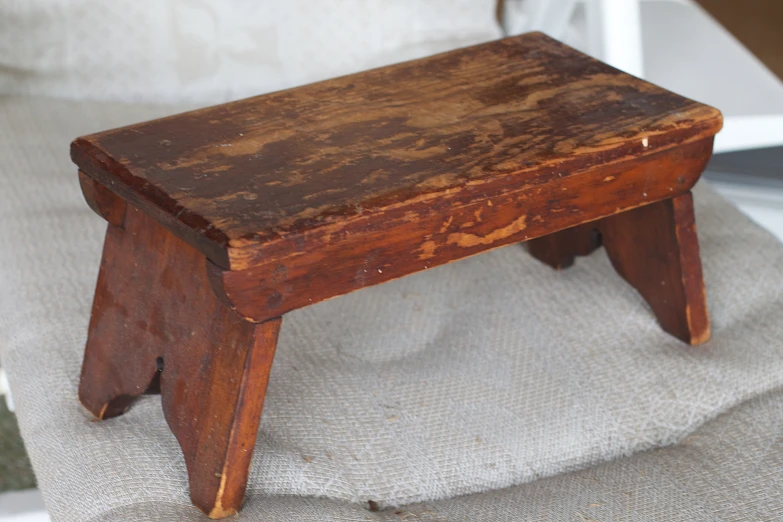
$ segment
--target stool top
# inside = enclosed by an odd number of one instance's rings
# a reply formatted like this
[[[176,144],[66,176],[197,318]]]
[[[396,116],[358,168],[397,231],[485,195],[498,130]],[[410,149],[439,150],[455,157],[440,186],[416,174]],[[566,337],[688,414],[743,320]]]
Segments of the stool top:
[[[474,196],[490,198],[511,185],[540,183],[590,172],[592,167],[633,159],[713,136],[723,124],[718,110],[682,97],[624,73],[576,51],[540,33],[530,33],[421,59],[82,137],[73,142],[70,154],[80,169],[150,215],[226,269],[244,269],[257,264],[262,249],[279,240],[300,237],[323,226],[335,232],[342,223],[365,218],[368,227],[384,227],[386,210],[436,204],[438,197],[471,186],[487,186],[487,192]]]

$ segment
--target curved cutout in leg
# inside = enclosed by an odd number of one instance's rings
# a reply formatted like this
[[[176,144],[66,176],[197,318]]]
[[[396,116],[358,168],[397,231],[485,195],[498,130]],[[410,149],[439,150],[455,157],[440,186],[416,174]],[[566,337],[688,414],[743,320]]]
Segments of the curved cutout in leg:
[[[195,338],[187,349],[172,354],[172,360],[161,377],[161,391],[163,407],[167,421],[182,447],[189,475],[191,501],[211,518],[221,518],[235,514],[241,506],[244,494],[281,320],[277,318],[260,324],[249,323],[230,312],[222,317],[216,317],[207,336]]]
[[[182,448],[188,471],[192,502],[212,518],[221,518],[236,513],[241,506],[281,320],[277,318],[259,324],[241,318],[216,296],[208,279],[206,258],[132,206],[128,206],[123,227],[109,226],[94,301],[79,393],[82,404],[100,419],[124,413],[134,398],[159,384],[165,417]]]
[[[157,371],[155,361],[161,348],[158,343],[146,343],[142,332],[138,332],[139,320],[128,322],[131,313],[126,306],[133,301],[121,298],[142,274],[127,274],[128,259],[123,256],[121,249],[128,236],[123,229],[110,224],[106,234],[103,257],[96,287],[79,388],[79,399],[83,406],[99,419],[105,419],[122,414],[129,408],[135,397],[144,393],[155,379]]]

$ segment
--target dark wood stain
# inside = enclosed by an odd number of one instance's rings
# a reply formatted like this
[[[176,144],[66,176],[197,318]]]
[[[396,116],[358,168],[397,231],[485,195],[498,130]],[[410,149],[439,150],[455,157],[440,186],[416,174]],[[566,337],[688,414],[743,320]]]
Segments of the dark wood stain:
[[[184,451],[193,503],[214,519],[230,515],[240,509],[282,315],[288,311],[515,242],[529,241],[531,254],[559,269],[603,244],[618,272],[646,298],[664,329],[692,345],[708,340],[709,328],[690,191],[711,156],[713,137],[722,124],[719,112],[612,69],[541,34],[534,33],[363,73],[79,138],[71,145],[86,203],[109,223],[95,295],[79,391],[80,401],[100,419],[123,413],[139,393],[160,389],[166,419]]]
[[[691,192],[682,195],[571,228],[527,242],[530,254],[558,270],[573,265],[575,256],[585,256],[603,245],[616,271],[632,285],[648,302],[664,330],[688,344],[697,345],[710,340],[710,330]]]
[[[686,194],[605,219],[601,225],[604,246],[617,272],[639,291],[650,305],[663,329],[688,344],[699,345],[710,339],[710,328],[694,214],[692,194]]]
[[[95,295],[79,391],[81,403],[100,420],[121,414],[131,405],[133,398],[145,392],[153,383],[160,388],[165,417],[182,448],[189,475],[193,503],[214,519],[234,514],[241,506],[280,325],[280,318],[257,324],[246,321],[224,306],[212,293],[206,275],[206,260],[203,255],[173,235],[135,207],[128,206],[123,226],[109,225],[107,232],[102,262]]]
[[[253,267],[263,256],[258,252],[270,243],[290,241],[304,233],[323,226],[341,227],[359,219],[378,231],[385,228],[387,211],[406,208],[468,186],[487,185],[480,197],[489,200],[501,190],[552,181],[561,176],[577,176],[598,165],[621,162],[715,135],[722,123],[718,110],[686,99],[618,71],[536,32],[414,61],[79,138],[72,144],[72,157],[82,170],[129,200],[211,258],[217,265],[233,270]]]
[[[329,227],[317,228],[301,235],[303,242],[300,246],[275,248],[282,243],[272,243],[259,250],[262,260],[248,270],[230,271],[210,263],[210,282],[226,304],[245,317],[259,321],[317,302],[515,242],[520,242],[687,192],[698,179],[710,155],[712,140],[708,139],[618,164],[597,167],[581,176],[563,176],[544,184],[524,186],[511,190],[497,187],[497,196],[487,200],[481,197],[488,187],[480,185],[434,198],[412,208],[401,208],[387,211],[384,229],[375,228],[370,218],[356,220],[336,230]],[[283,277],[278,276],[281,266],[285,271]]]

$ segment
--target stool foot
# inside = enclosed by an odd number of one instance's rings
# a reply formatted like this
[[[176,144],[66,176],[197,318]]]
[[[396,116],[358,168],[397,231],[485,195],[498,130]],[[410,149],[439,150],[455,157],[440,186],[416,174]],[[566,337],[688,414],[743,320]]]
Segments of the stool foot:
[[[173,361],[172,375],[167,374],[168,367],[161,375],[161,390],[163,409],[169,425],[182,446],[188,470],[191,501],[211,518],[221,518],[235,514],[241,507],[258,430],[270,371],[282,318],[277,318],[254,326],[249,332],[237,331],[224,335],[220,344],[208,347],[200,353],[180,353],[180,359]]]
[[[204,256],[134,208],[128,206],[123,224],[109,224],[94,301],[79,390],[79,399],[99,420],[119,415],[153,383],[159,382],[162,405],[166,419],[182,448],[187,466],[192,502],[213,519],[233,515],[241,506],[281,320],[277,318],[261,323],[246,321],[221,302],[214,294],[207,277],[207,261]]]
[[[692,194],[689,192],[683,195],[602,219],[601,228],[603,244],[614,267],[619,274],[638,290],[650,305],[663,329],[686,343],[696,345],[709,341],[710,329],[699,249],[695,223]]]
[[[701,263],[694,217],[692,194],[689,193],[617,214],[528,242],[531,255],[556,268],[564,268],[573,263],[574,256],[587,254],[598,245],[603,244],[616,271],[638,291],[650,305],[663,329],[684,342],[694,345],[709,341],[710,333]],[[597,230],[600,238],[593,233]]]

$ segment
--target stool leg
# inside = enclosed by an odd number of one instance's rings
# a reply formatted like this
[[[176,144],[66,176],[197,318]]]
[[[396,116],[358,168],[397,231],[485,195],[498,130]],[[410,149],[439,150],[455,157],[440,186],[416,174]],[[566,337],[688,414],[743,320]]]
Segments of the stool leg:
[[[245,320],[223,304],[214,294],[207,277],[207,261],[204,256],[134,208],[128,206],[122,223],[109,225],[94,301],[79,390],[80,402],[100,419],[122,414],[137,396],[158,379],[165,418],[182,447],[187,466],[193,503],[214,519],[234,514],[241,506],[281,320],[277,318],[258,324]]]
[[[167,365],[161,376],[161,390],[163,409],[169,425],[182,446],[188,470],[191,501],[211,518],[221,518],[235,514],[242,504],[252,455],[255,443],[281,319],[277,318],[257,325],[248,334],[238,329],[221,335],[200,353],[177,352],[170,357],[173,364],[170,373]]]
[[[683,195],[613,215],[597,221],[580,225],[552,234],[528,241],[529,252],[536,258],[557,269],[565,268],[573,264],[575,255],[587,255],[600,245],[604,246],[615,270],[645,298],[665,331],[689,344],[696,345],[708,341],[710,334],[701,264],[694,218],[692,194],[689,192]]]
[[[596,223],[586,223],[551,234],[527,241],[526,243],[529,253],[534,257],[558,270],[564,269],[573,265],[576,256],[587,256],[601,245],[601,240]]]
[[[616,271],[633,286],[646,299],[664,330],[685,342],[694,345],[709,341],[710,331],[702,269],[695,223],[692,193],[688,192],[683,195],[604,218],[600,224],[603,244]]]

